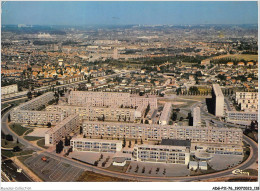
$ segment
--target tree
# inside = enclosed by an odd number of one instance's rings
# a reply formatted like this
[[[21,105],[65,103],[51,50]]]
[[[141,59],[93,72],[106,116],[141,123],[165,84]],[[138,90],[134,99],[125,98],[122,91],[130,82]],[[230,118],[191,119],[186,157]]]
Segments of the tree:
[[[13,141],[13,136],[9,134],[7,135],[5,136],[7,137],[5,137],[7,141]]]
[[[29,91],[27,94],[28,99],[32,99],[32,93]]]
[[[94,166],[98,166],[98,161],[95,161],[94,164]]]
[[[86,138],[86,135],[84,133],[83,138]]]
[[[17,144],[19,144],[19,141],[17,137]]]
[[[15,146],[13,149],[13,152],[17,152],[21,151],[20,147],[19,146]]]
[[[66,136],[65,139],[65,146],[70,146],[70,137]]]
[[[51,127],[51,123],[49,121],[47,124],[48,129],[49,128]]]
[[[126,140],[124,136],[123,143],[122,147],[123,145],[123,149],[126,145]]]
[[[143,144],[143,140],[141,138],[141,144]]]
[[[80,134],[84,133],[83,132],[83,128],[84,127],[80,126]]]
[[[64,143],[60,140],[58,144],[56,144],[56,153],[61,153],[64,147],[63,144]]]
[[[135,144],[137,144],[137,139],[135,139]]]
[[[6,137],[5,133],[2,131],[1,132],[1,139],[5,139]]]
[[[129,146],[127,147],[131,148],[131,141],[129,139]]]
[[[174,121],[176,121],[177,117],[177,113],[175,112],[173,112],[171,119]]]

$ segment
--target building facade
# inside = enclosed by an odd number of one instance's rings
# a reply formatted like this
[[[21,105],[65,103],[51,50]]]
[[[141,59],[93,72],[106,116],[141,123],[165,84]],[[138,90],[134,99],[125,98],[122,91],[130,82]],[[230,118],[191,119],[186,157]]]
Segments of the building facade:
[[[155,124],[150,125],[146,124],[123,123],[113,122],[115,123],[105,122],[87,121],[83,121],[83,132],[85,136],[99,137],[102,135],[103,137],[118,138],[140,139],[147,140],[151,140],[174,139],[185,140],[187,139],[193,142],[209,143],[232,144],[242,144],[242,138],[243,134],[241,129],[237,128],[228,128],[206,127],[183,126],[179,126],[167,125],[163,126]]]
[[[164,105],[164,107],[160,117],[159,123],[162,125],[168,125],[170,117],[171,117],[172,113],[172,103],[168,102]]]
[[[192,111],[193,119],[193,126],[200,126],[201,125],[201,121],[200,108],[199,107],[195,107]]]
[[[224,96],[220,87],[219,84],[213,84],[212,94],[212,98],[214,103],[214,108],[215,116],[219,117],[223,117],[224,115]]]
[[[134,147],[133,158],[138,161],[151,162],[171,163],[176,164],[181,164],[188,165],[188,164],[190,160],[190,152],[188,148],[184,146],[179,146],[159,145],[135,145]]]
[[[258,112],[246,112],[232,111],[228,111],[226,112],[227,118],[226,116],[226,121],[230,122],[243,121],[247,121],[249,122],[254,121],[258,121]]]
[[[45,145],[53,145],[57,143],[64,138],[66,137],[64,136],[68,136],[72,133],[75,133],[79,131],[79,126],[80,124],[79,115],[77,114],[73,115],[72,115],[66,118],[58,124],[57,125],[53,127],[45,133]]]
[[[11,120],[12,122],[17,123],[21,123],[36,124],[34,123],[41,124],[46,124],[49,122],[53,124],[55,124],[62,120],[63,120],[63,118],[62,114],[57,112],[37,111],[37,109],[38,109],[44,105],[47,105],[49,101],[53,100],[54,98],[54,93],[52,92],[48,92],[36,98],[22,104],[13,109],[10,114]]]
[[[241,105],[240,106],[242,111],[253,112],[258,111],[258,92],[236,92],[236,99],[235,97],[237,104]]]
[[[146,96],[139,96],[128,93],[108,92],[99,92],[79,91],[71,91],[68,100],[69,105],[81,106],[85,106],[102,107],[107,106],[112,107],[110,106],[125,107],[136,107],[147,106],[149,103],[151,108],[157,108],[157,100],[156,96],[148,97],[150,96],[144,97]]]
[[[141,112],[136,109],[127,108],[113,107],[91,107],[93,106],[85,107],[74,106],[68,105],[70,106],[64,105],[51,105],[46,108],[47,111],[54,112],[61,112],[66,117],[73,114],[79,114],[80,119],[83,120],[96,121],[100,120],[109,121],[121,121],[134,122],[135,118],[140,118],[142,114],[142,110]]]
[[[40,111],[22,110],[17,110],[13,112],[12,113],[10,116],[12,122],[17,123],[36,124],[41,125],[45,125],[48,123],[52,123],[50,124],[55,125],[64,119],[63,115],[62,114],[58,112]]]
[[[70,142],[70,146],[72,146],[73,150],[73,151],[77,151],[96,152],[109,152],[113,153],[118,152],[122,150],[122,141],[117,140],[113,140],[95,139],[77,138],[72,138]]]
[[[16,84],[11,85],[2,87],[1,88],[1,95],[4,95],[16,93],[18,92],[18,85]]]

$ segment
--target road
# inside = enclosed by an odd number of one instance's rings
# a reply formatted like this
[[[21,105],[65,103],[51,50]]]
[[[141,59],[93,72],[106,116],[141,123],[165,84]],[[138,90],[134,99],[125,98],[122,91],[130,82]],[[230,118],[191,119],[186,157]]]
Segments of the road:
[[[40,151],[40,150],[44,151],[45,155],[62,161],[69,164],[80,168],[86,170],[105,175],[110,176],[119,177],[119,178],[135,180],[140,181],[192,181],[205,180],[211,178],[218,178],[222,176],[226,176],[231,175],[232,171],[237,168],[241,170],[243,170],[247,168],[256,162],[258,158],[258,147],[256,143],[252,140],[249,138],[245,136],[243,136],[244,141],[248,143],[250,146],[252,150],[251,151],[250,156],[247,161],[246,161],[237,167],[227,170],[221,172],[203,175],[198,176],[178,177],[150,177],[140,176],[129,174],[114,172],[110,171],[96,167],[67,158],[60,156],[55,153],[48,152],[44,149],[35,145],[24,139],[19,137],[19,141],[19,142],[27,147],[32,149],[36,151]],[[11,131],[7,125],[7,118],[10,112],[11,111],[7,111],[2,117],[2,129],[5,134],[9,134],[13,135],[14,139],[18,137],[15,133]]]

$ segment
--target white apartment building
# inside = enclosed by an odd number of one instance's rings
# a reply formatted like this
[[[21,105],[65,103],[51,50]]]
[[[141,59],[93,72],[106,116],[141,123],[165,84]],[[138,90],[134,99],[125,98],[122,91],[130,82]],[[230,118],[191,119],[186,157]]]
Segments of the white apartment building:
[[[79,127],[79,115],[77,114],[73,115],[72,115],[66,118],[54,127],[53,127],[45,133],[45,145],[53,145],[57,143],[64,138],[72,133],[74,133],[78,131]]]
[[[226,112],[227,118],[226,116],[226,121],[231,122],[244,121],[248,121],[250,124],[252,120],[253,121],[258,121],[258,112],[248,112],[232,111],[228,111]]]
[[[82,106],[105,107],[103,106],[116,106],[121,107],[119,106],[128,107],[136,107],[147,106],[149,103],[151,108],[157,108],[157,100],[156,96],[146,96],[148,97],[143,96],[139,96],[128,93],[108,92],[99,92],[79,91],[71,91],[68,100],[69,105]]]
[[[16,93],[18,92],[18,85],[16,84],[11,85],[2,87],[1,88],[1,95],[4,95]]]
[[[199,107],[195,107],[192,112],[193,118],[193,126],[200,126],[201,125],[201,121],[200,108]]]
[[[258,92],[236,92],[236,99],[235,97],[237,104],[239,104],[241,106],[241,110],[243,111],[252,112],[258,111]]]
[[[126,108],[114,107],[93,107],[91,106],[87,107],[83,107],[67,105],[51,105],[46,108],[47,111],[54,112],[61,112],[66,117],[73,114],[79,114],[81,120],[97,121],[100,120],[104,119],[106,121],[121,121],[134,122],[135,118],[140,118],[143,112],[137,109]]]
[[[64,117],[63,116],[60,112],[39,111],[21,110],[15,110],[17,111],[13,111],[10,116],[11,117],[11,121],[15,123],[21,123],[32,124],[45,125],[49,122],[53,125],[55,125],[61,121],[62,121]]]
[[[15,109],[28,110],[36,110],[42,106],[42,105],[46,105],[47,103],[55,98],[53,92],[50,92],[46,93],[31,100],[22,104],[15,108]]]
[[[21,123],[36,124],[34,123],[41,124],[46,124],[49,122],[53,124],[55,124],[64,119],[61,113],[56,112],[36,111],[38,109],[43,105],[45,105],[50,101],[54,99],[54,93],[52,92],[48,92],[36,98],[22,104],[13,109],[10,114],[11,120],[12,122],[17,123]]]
[[[228,128],[206,127],[182,126],[165,125],[165,126],[154,124],[150,125],[146,124],[122,123],[114,122],[112,123],[108,122],[104,122],[88,121],[84,120],[82,125],[83,127],[83,132],[87,137],[92,136],[93,138],[103,136],[103,137],[118,138],[140,139],[147,140],[151,140],[174,139],[185,140],[187,139],[193,142],[210,143],[231,144],[235,144],[242,145],[242,138],[243,134],[241,129],[237,128]]]
[[[199,143],[201,144],[196,144],[196,148],[195,150],[191,149],[191,152],[200,151],[204,151],[208,153],[217,154],[237,155],[243,155],[243,149],[242,145],[230,145],[212,144],[207,144]]]
[[[163,163],[182,164],[188,165],[190,160],[190,149],[185,146],[181,146],[161,145],[135,145],[134,147],[133,158],[138,161],[150,162],[154,162],[158,163],[159,162]]]
[[[172,111],[172,103],[168,102],[164,105],[164,107],[160,117],[159,122],[161,125],[168,125],[170,117],[171,117]]]
[[[109,152],[114,153],[118,152],[122,150],[122,141],[117,140],[113,140],[95,139],[77,138],[72,138],[70,142],[70,146],[72,146],[73,150],[73,151],[77,151],[94,152]]]
[[[215,116],[219,117],[223,117],[224,115],[224,96],[220,87],[219,84],[213,84],[212,94],[212,98],[214,102],[214,106]]]

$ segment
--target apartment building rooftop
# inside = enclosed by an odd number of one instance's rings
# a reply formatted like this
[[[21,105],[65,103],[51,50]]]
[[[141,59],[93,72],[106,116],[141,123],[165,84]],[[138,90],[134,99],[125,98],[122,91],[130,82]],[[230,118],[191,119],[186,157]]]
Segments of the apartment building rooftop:
[[[213,88],[216,96],[220,97],[224,97],[224,96],[220,87],[219,84],[213,84]]]
[[[183,146],[190,147],[191,145],[191,141],[189,140],[185,140],[169,139],[162,139],[161,145],[165,145],[176,146]]]

